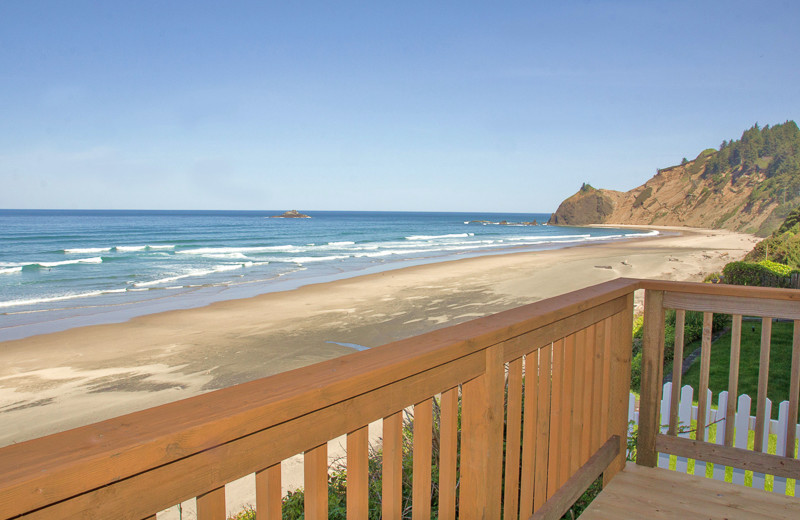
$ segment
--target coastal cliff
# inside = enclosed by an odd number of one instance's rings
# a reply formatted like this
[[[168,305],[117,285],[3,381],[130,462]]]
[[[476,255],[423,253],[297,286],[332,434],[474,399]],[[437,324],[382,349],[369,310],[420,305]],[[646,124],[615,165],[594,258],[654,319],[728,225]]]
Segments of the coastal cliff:
[[[627,192],[597,189],[586,184],[575,194],[563,201],[548,223],[564,225],[606,224],[659,225],[700,227],[735,230],[766,236],[779,227],[789,212],[800,205],[800,131],[793,120],[783,124],[761,128],[757,125],[745,131],[740,140],[724,141],[719,149],[706,149],[693,160],[684,159],[681,164],[658,170],[656,175],[643,184]]]

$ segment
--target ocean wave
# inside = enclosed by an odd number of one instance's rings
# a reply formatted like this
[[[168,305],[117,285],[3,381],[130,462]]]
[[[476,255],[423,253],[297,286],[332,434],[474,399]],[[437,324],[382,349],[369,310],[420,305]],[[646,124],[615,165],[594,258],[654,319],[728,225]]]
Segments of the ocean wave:
[[[194,255],[223,254],[240,253],[244,254],[249,253],[284,252],[304,252],[308,248],[291,245],[280,245],[278,246],[257,246],[202,248],[189,249],[176,251],[177,254]]]
[[[338,242],[328,242],[327,246],[338,246],[353,245],[356,243],[352,241],[340,241]],[[309,244],[312,245],[314,244]]]
[[[34,268],[40,267],[47,268],[56,267],[65,265],[80,264],[93,264],[102,263],[103,259],[100,257],[91,257],[89,258],[85,258],[53,262],[36,262],[27,264],[23,267]]]
[[[659,231],[655,230],[651,230],[651,231],[640,233],[629,233],[625,234],[625,237],[644,237],[657,236],[660,234]]]
[[[277,261],[282,261],[295,263],[300,264],[329,261],[350,258],[350,255],[330,255],[332,256],[314,257],[293,257],[285,259],[281,259]]]
[[[474,233],[459,233],[455,234],[435,235],[418,235],[408,236],[404,238],[407,240],[432,240],[448,238],[465,238],[470,236],[474,236]]]
[[[239,259],[248,260],[249,258],[245,255],[239,252],[233,252],[229,253],[223,253],[205,254],[201,255],[203,258],[228,260],[235,260]]]
[[[223,272],[241,269],[248,267],[253,264],[250,262],[245,263],[220,265],[216,266],[211,269],[196,269],[180,274],[159,279],[143,282],[137,282],[132,285],[136,288],[150,287],[176,281],[185,278],[203,276]]]
[[[21,272],[23,268],[19,266],[14,266],[16,267],[0,267],[0,274],[10,274],[14,273]]]
[[[63,252],[65,254],[89,254],[96,253],[109,252],[113,249],[110,247],[98,247],[94,248],[78,248],[64,249]]]
[[[175,245],[150,245],[146,246],[148,250],[170,250],[175,248]]]
[[[40,298],[24,299],[4,301],[0,301],[0,308],[5,308],[17,306],[36,305],[46,303],[91,297],[117,293],[122,293],[127,291],[127,289],[111,289],[107,290],[101,290],[82,293],[71,293],[62,295],[41,297]]]
[[[148,246],[144,245],[140,246],[117,246],[113,249],[118,252],[133,252],[142,251],[146,250]]]

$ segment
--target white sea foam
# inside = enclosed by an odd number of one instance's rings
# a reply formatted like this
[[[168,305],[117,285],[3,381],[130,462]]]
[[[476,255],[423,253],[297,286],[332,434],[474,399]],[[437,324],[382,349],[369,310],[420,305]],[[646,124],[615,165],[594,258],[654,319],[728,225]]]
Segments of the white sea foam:
[[[331,255],[333,256],[311,257],[293,257],[285,259],[278,259],[277,261],[293,262],[294,263],[301,264],[317,262],[331,261],[336,260],[350,258],[350,255]]]
[[[101,247],[96,248],[79,248],[65,249],[64,252],[66,254],[90,254],[95,253],[110,252],[112,248],[110,247],[105,248]]]
[[[22,267],[16,266],[14,267],[0,267],[0,274],[8,274],[17,273],[22,271]]]
[[[145,245],[141,245],[143,246],[117,246],[113,249],[118,252],[131,252],[142,251],[146,250],[147,246]]]
[[[460,233],[458,234],[432,235],[416,235],[405,237],[406,240],[432,240],[450,238],[465,238],[470,236],[474,236],[474,233]]]
[[[647,232],[641,233],[631,233],[625,234],[625,237],[643,237],[658,236],[660,233],[656,230],[652,230]]]
[[[356,243],[352,241],[340,241],[338,242],[328,242],[328,244],[326,245],[333,246],[338,246],[353,245]]]
[[[102,257],[92,257],[90,258],[84,258],[72,260],[59,261],[55,262],[39,262],[28,264],[26,265],[45,267],[56,267],[65,265],[78,264],[93,264],[102,263]]]
[[[247,256],[239,252],[234,252],[230,253],[224,253],[204,254],[200,256],[211,259],[222,259],[235,260],[240,259],[247,260],[248,258]]]
[[[203,276],[216,273],[241,269],[248,265],[242,264],[225,264],[223,265],[218,265],[211,269],[194,269],[187,272],[163,278],[145,282],[135,282],[134,287],[139,288],[156,286],[186,278]]]
[[[149,245],[148,244],[147,249],[152,250],[170,250],[175,248],[175,245]]]
[[[221,254],[239,253],[244,254],[249,253],[282,252],[305,252],[308,248],[291,245],[281,245],[279,246],[267,246],[245,247],[229,247],[207,248],[199,248],[175,251],[179,254],[196,255]]]
[[[93,291],[82,293],[71,293],[62,295],[28,299],[22,299],[6,301],[0,301],[0,308],[6,308],[10,307],[32,305],[77,299],[82,298],[91,297],[115,293],[125,292],[127,289],[113,289],[111,290]]]

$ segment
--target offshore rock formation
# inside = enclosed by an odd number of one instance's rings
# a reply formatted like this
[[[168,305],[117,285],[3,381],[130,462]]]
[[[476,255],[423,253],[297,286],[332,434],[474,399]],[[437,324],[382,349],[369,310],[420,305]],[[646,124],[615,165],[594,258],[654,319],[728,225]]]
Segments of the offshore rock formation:
[[[277,215],[269,217],[270,218],[311,218],[310,216],[300,213],[296,210],[291,210],[286,212],[281,215]]]

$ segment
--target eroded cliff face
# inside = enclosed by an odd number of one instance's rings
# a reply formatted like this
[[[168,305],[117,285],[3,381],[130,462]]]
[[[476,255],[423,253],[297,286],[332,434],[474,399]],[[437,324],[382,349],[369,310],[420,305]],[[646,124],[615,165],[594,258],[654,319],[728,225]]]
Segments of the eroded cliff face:
[[[583,188],[563,202],[548,223],[561,225],[614,224],[679,226],[720,228],[767,235],[779,226],[785,216],[778,209],[783,202],[773,197],[754,198],[753,192],[766,178],[764,173],[760,171],[745,173],[731,170],[720,175],[704,175],[705,164],[711,155],[705,152],[696,159],[681,165],[661,170],[647,182],[627,192]]]
[[[604,223],[614,211],[615,201],[622,193],[606,190],[599,190],[585,184],[576,194],[563,201],[556,212],[551,217],[548,223],[558,225],[580,225]]]

